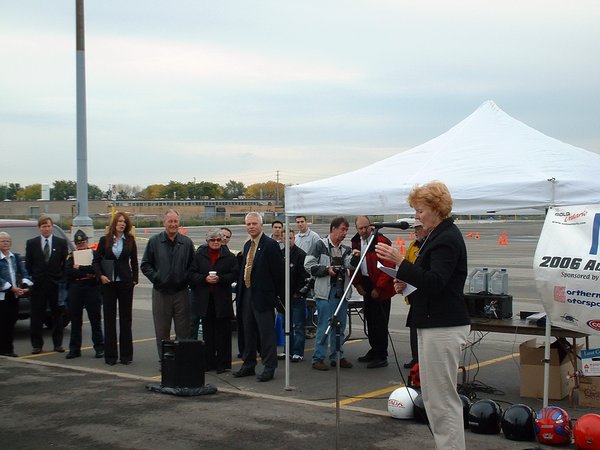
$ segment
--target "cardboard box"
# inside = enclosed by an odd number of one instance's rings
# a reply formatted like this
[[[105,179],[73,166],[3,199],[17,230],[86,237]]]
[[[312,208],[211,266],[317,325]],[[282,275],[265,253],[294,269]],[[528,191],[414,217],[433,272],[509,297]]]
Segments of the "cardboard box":
[[[600,376],[600,348],[596,348],[598,349],[581,350],[582,371],[584,376]]]
[[[544,390],[544,367],[543,363],[544,355],[544,344],[538,344],[536,338],[523,342],[520,346],[520,397],[542,398]],[[550,355],[550,370],[548,399],[559,400],[569,395],[570,385],[568,378],[569,373],[573,373],[575,369],[572,364],[568,352],[564,350],[562,346],[556,342],[551,344]]]
[[[579,404],[582,406],[588,406],[593,407],[600,408],[600,377],[580,377],[579,382]]]

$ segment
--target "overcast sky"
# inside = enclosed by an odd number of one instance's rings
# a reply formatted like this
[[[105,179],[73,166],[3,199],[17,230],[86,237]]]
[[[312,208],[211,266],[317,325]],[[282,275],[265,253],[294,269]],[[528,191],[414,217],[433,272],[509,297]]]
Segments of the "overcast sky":
[[[88,0],[85,4],[86,46],[88,181],[104,189],[111,183],[142,185],[170,182],[207,181],[224,184],[231,179],[249,183],[276,179],[277,170],[282,183],[300,183],[349,171],[421,144],[445,132],[488,100],[494,100],[506,113],[548,135],[600,154],[600,4],[597,0],[557,1],[308,0],[303,2],[282,0],[148,0],[140,1]],[[2,154],[2,183],[18,182],[24,185],[76,179],[76,103],[75,0],[0,0],[0,150]]]

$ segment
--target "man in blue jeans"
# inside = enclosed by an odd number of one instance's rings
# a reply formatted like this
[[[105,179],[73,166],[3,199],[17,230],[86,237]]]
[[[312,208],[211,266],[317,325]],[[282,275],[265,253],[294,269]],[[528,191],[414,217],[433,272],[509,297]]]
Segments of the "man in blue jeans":
[[[324,335],[329,323],[329,319],[333,316],[340,301],[342,301],[337,317],[340,323],[340,333],[342,337],[340,344],[340,368],[352,368],[353,364],[343,357],[343,337],[345,330],[347,314],[347,301],[351,294],[351,288],[343,300],[341,299],[349,281],[348,270],[355,268],[350,264],[353,255],[351,247],[341,244],[348,232],[349,222],[343,217],[337,217],[331,221],[329,235],[314,244],[305,259],[305,267],[315,279],[315,300],[318,317],[316,340],[312,361],[312,367],[317,370],[328,370],[328,366],[324,360],[328,358],[332,367],[336,366],[336,355],[335,330],[333,329],[324,343],[322,343]]]

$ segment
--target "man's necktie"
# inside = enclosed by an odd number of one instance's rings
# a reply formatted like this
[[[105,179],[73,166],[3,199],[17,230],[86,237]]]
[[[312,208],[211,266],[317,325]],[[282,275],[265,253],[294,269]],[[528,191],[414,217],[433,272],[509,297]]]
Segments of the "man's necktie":
[[[48,239],[46,237],[45,242],[45,244],[43,249],[43,253],[45,262],[48,262],[50,258],[50,251]]]
[[[244,279],[246,288],[250,288],[251,284],[251,273],[253,265],[253,260],[255,255],[256,249],[256,244],[254,240],[252,240],[251,243],[249,252],[247,257],[246,262],[244,273]]]

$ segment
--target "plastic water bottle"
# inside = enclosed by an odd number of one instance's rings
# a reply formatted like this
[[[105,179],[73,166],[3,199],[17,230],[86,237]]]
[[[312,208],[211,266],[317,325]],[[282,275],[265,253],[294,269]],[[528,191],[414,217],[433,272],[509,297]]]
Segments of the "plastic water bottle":
[[[275,326],[277,342],[277,345],[280,346],[285,345],[285,341],[284,322],[285,321],[284,317],[281,313],[277,313],[276,317]]]
[[[199,320],[198,329],[198,340],[203,340],[203,326],[202,319]]]

